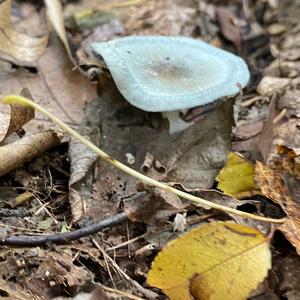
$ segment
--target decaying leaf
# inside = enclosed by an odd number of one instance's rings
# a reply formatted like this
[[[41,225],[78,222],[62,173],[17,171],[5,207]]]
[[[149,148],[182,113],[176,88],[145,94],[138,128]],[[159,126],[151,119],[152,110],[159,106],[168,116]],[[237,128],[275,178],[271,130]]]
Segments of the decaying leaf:
[[[20,129],[25,124],[35,117],[34,116],[34,111],[32,108],[19,105],[11,105],[10,108],[10,113],[8,114],[0,112],[0,143],[8,136],[12,133]],[[27,89],[23,89],[21,93],[22,96],[28,97],[32,99],[31,95]]]
[[[264,195],[278,204],[279,204],[288,217],[286,222],[278,228],[295,247],[300,256],[300,193],[299,185],[300,181],[300,172],[299,153],[292,149],[290,149],[284,146],[277,146],[278,156],[273,158],[273,161],[266,165],[258,162],[255,169],[256,173],[255,178],[257,184]]]
[[[168,296],[172,300],[181,300],[230,299],[245,299],[249,294],[267,275],[268,270],[271,266],[271,253],[269,247],[269,239],[263,235],[260,231],[244,225],[227,222],[216,222],[201,226],[185,234],[168,244],[158,255],[152,264],[152,268],[149,273],[147,281],[149,285],[161,288]]]
[[[245,196],[246,194],[251,195],[251,192],[255,189],[254,174],[254,166],[248,161],[239,154],[238,153],[230,152],[228,155],[228,160],[225,166],[221,170],[216,179],[218,183],[218,188],[225,193],[236,198],[240,198],[240,196]]]
[[[25,63],[34,61],[38,59],[43,53],[47,45],[48,40],[48,36],[44,36],[39,38],[35,38],[16,31],[12,27],[11,18],[11,14],[12,0],[5,0],[0,2],[0,54],[1,58],[14,61],[18,63],[25,62]]]
[[[1,156],[0,165],[0,176],[1,176],[20,166],[34,157],[39,155],[53,146],[59,143],[62,136],[54,131],[51,130],[29,135],[13,143],[0,147],[0,158]]]

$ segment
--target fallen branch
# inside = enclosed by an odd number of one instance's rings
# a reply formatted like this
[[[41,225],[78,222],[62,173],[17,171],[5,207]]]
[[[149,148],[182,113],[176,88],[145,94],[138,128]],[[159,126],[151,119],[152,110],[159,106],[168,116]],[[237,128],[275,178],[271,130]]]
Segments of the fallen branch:
[[[121,213],[113,216],[109,218],[102,220],[95,224],[88,226],[84,228],[68,232],[50,235],[34,236],[26,235],[12,236],[0,239],[0,245],[21,246],[31,247],[47,245],[48,244],[61,244],[69,242],[89,235],[94,234],[106,228],[120,223],[127,219],[127,215],[125,213]]]
[[[206,208],[210,208],[220,210],[229,213],[237,215],[241,217],[249,218],[261,221],[275,223],[283,223],[287,220],[285,218],[279,219],[269,218],[260,216],[217,204],[193,195],[187,193],[171,187],[166,184],[153,179],[138,172],[118,161],[99,148],[91,142],[86,139],[58,118],[39,105],[28,99],[24,97],[17,95],[11,95],[3,97],[2,102],[4,104],[17,104],[32,107],[43,114],[68,133],[88,147],[90,149],[96,153],[103,159],[113,165],[117,168],[151,186],[155,186],[160,188],[164,190],[175,194],[196,204]]]

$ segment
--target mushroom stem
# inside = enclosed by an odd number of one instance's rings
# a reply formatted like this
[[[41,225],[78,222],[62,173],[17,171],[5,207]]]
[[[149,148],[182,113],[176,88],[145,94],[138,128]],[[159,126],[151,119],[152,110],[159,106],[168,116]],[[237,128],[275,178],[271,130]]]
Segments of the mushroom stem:
[[[184,130],[193,125],[193,122],[186,122],[181,119],[180,118],[179,116],[180,110],[176,110],[174,111],[170,111],[162,112],[163,117],[168,119],[169,125],[169,133],[171,134],[183,131]]]
[[[4,104],[17,104],[25,106],[29,106],[35,109],[43,114],[51,120],[65,131],[88,147],[90,149],[99,155],[103,159],[116,167],[126,173],[136,178],[149,185],[158,187],[168,192],[170,192],[201,206],[208,207],[214,209],[220,210],[225,212],[237,215],[241,217],[249,218],[261,221],[269,222],[274,223],[284,223],[286,220],[286,218],[279,219],[269,218],[264,217],[241,211],[214,203],[196,196],[192,195],[169,186],[166,184],[153,179],[138,172],[134,170],[122,163],[116,160],[95,145],[93,143],[86,139],[54,115],[36,103],[24,97],[17,95],[9,95],[3,97],[2,102]]]

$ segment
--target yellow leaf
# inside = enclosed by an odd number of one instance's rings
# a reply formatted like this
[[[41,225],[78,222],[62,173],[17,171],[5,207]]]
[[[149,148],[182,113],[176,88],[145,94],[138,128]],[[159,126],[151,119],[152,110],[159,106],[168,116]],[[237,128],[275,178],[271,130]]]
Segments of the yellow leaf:
[[[156,257],[149,272],[147,281],[149,285],[162,289],[171,300],[203,300],[207,299],[214,300],[238,300],[245,299],[254,288],[266,277],[268,270],[271,266],[271,255],[269,247],[269,239],[263,235],[260,231],[244,225],[227,222],[215,222],[209,224],[203,225],[183,235],[177,239],[169,243]]]
[[[243,193],[253,191],[255,188],[254,173],[255,175],[254,166],[243,157],[237,153],[231,151],[228,155],[228,159],[226,164],[221,170],[219,174],[216,179],[218,182],[218,188],[226,194],[238,198],[240,198]]]
[[[43,53],[47,45],[48,40],[48,36],[45,36],[37,38],[31,37],[24,34],[16,31],[12,28],[11,19],[11,12],[12,0],[5,0],[0,3],[0,51],[2,52],[1,57],[7,59],[12,58],[17,60],[21,62],[30,62],[35,60],[39,58]],[[9,56],[10,57],[6,57],[5,54]]]

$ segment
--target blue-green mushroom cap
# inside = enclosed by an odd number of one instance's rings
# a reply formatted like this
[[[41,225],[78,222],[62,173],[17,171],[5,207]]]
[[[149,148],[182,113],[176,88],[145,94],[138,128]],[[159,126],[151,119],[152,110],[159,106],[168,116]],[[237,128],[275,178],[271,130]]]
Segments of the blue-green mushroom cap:
[[[151,36],[131,36],[103,43],[96,43],[92,44],[94,52],[102,57],[108,68],[119,90],[126,100],[133,105],[146,111],[158,112],[185,109],[197,106],[205,105],[223,97],[237,95],[241,87],[245,87],[249,80],[249,73],[247,65],[240,57],[199,40],[183,37]]]

